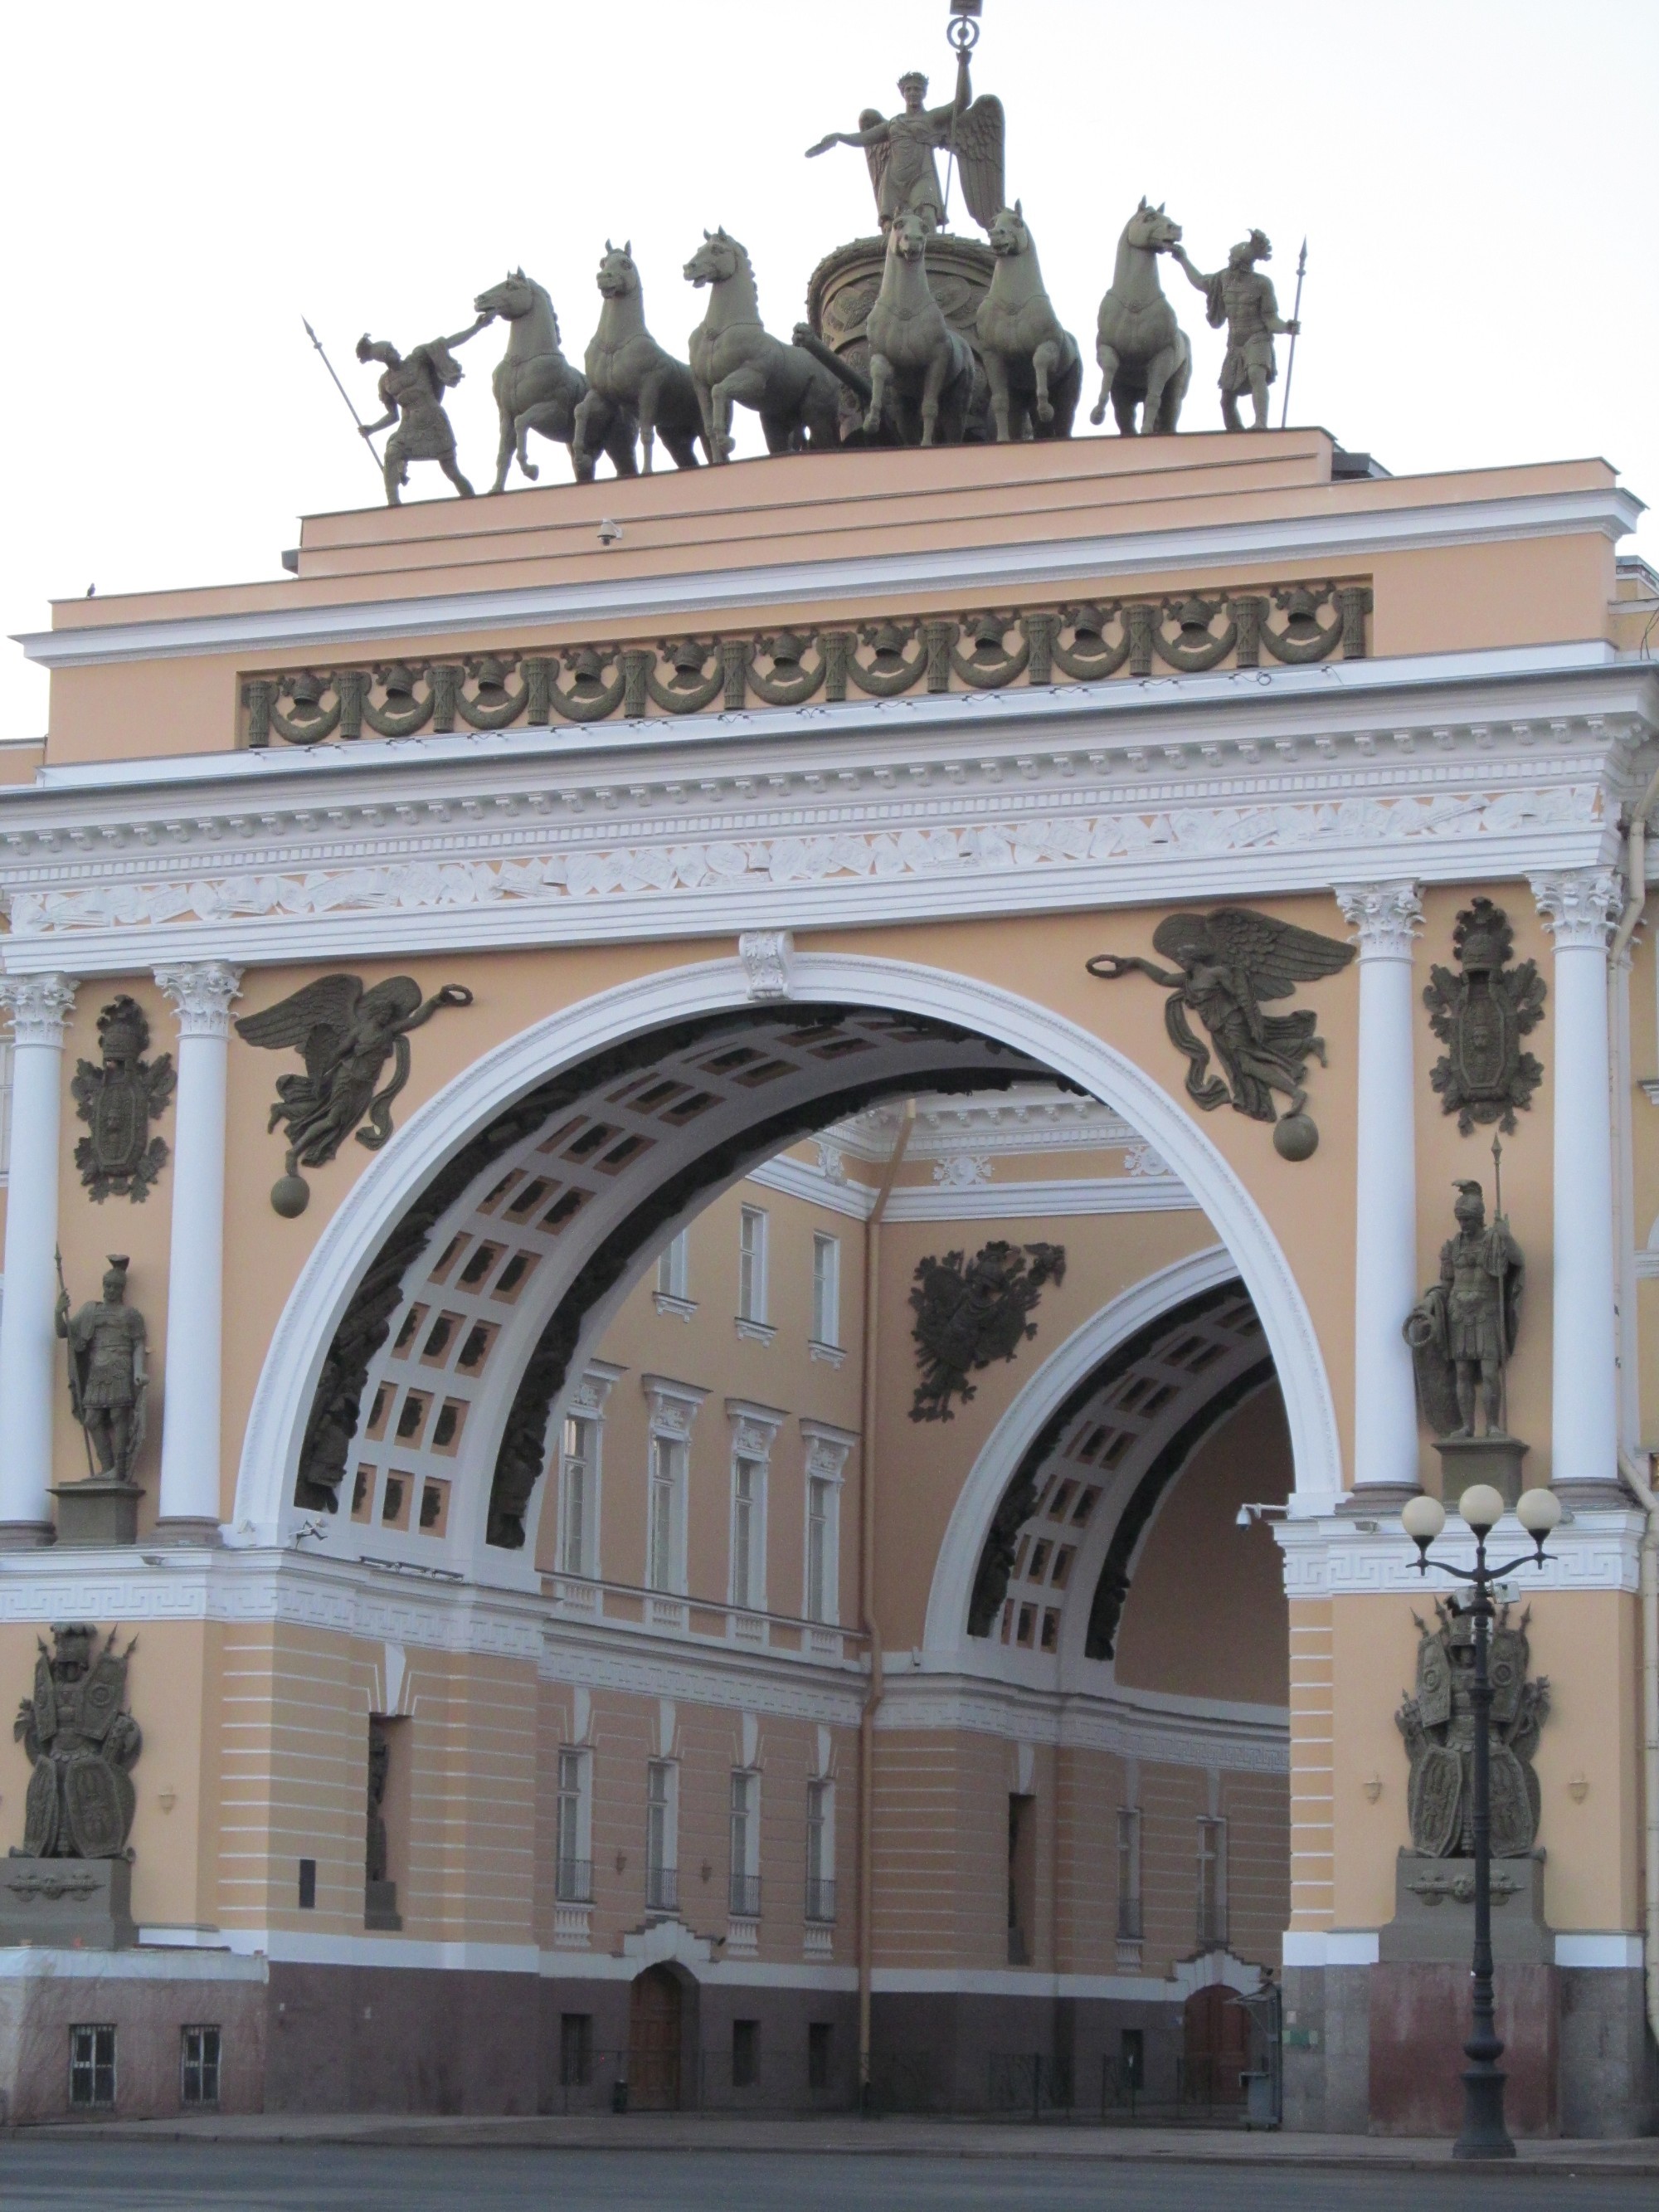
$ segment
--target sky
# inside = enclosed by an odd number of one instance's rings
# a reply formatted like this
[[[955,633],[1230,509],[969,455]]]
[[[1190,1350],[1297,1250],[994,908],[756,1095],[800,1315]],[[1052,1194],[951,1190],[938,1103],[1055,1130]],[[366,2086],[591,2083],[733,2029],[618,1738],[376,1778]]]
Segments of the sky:
[[[374,377],[352,354],[365,327],[404,346],[468,325],[474,295],[520,264],[550,289],[575,361],[598,319],[593,272],[607,237],[632,240],[653,331],[681,356],[704,303],[680,275],[704,228],[723,224],[750,247],[768,326],[787,338],[818,258],[874,225],[862,155],[842,149],[807,163],[805,148],[871,104],[892,112],[900,71],[921,66],[948,98],[947,0],[474,0],[471,6],[286,0],[282,7],[81,0],[18,9],[6,34],[11,94],[0,143],[6,342],[0,354],[7,504],[0,542],[0,635],[46,627],[51,599],[277,576],[301,514],[379,502],[378,477],[301,323],[309,316],[364,416],[375,414]],[[999,93],[1008,112],[1008,193],[1021,198],[1052,296],[1088,361],[1118,234],[1142,194],[1166,204],[1204,269],[1255,225],[1270,234],[1285,313],[1304,235],[1309,260],[1291,412],[1401,474],[1600,454],[1659,506],[1659,267],[1645,184],[1659,85],[1659,6],[1652,0],[1405,0],[1326,9],[1194,0],[1163,12],[1109,0],[986,0],[975,89]],[[471,344],[451,410],[465,470],[487,487],[496,441],[489,372],[503,343],[493,328]],[[1170,267],[1164,280],[1195,351],[1186,426],[1216,425],[1221,338],[1205,326],[1202,301]],[[37,736],[46,726],[46,678],[0,642],[0,738]],[[432,465],[417,465],[408,496],[453,495]],[[1659,520],[1623,546],[1659,561]],[[568,477],[563,452],[544,445],[544,482]]]

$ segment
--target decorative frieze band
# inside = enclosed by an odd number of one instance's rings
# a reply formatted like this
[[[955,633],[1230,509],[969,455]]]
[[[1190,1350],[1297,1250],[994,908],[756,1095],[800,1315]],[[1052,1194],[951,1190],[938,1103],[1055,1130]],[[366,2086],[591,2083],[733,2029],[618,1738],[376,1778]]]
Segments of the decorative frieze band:
[[[1265,658],[1291,665],[1364,657],[1372,590],[1364,581],[1293,582],[1261,592],[1104,601],[1030,612],[973,612],[961,618],[902,617],[862,626],[733,638],[684,638],[654,646],[583,645],[558,652],[485,653],[453,660],[416,659],[337,669],[310,668],[246,678],[240,689],[243,740],[251,748],[416,735],[530,726],[741,710],[751,698],[776,708],[847,701],[852,691],[884,699],[921,687],[934,693],[1151,676],[1156,662],[1182,673],[1260,666]]]

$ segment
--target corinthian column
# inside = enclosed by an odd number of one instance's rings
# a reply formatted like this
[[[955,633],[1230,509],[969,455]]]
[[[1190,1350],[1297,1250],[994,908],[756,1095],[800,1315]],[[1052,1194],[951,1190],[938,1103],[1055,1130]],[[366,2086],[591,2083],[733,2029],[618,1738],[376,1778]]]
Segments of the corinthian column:
[[[1589,1502],[1618,1499],[1613,1175],[1607,956],[1612,925],[1622,902],[1622,879],[1604,867],[1536,875],[1530,881],[1539,911],[1553,939],[1554,1069],[1552,1484]]]
[[[216,1540],[221,1519],[221,1387],[227,1065],[231,1002],[239,994],[242,970],[219,960],[158,968],[155,977],[178,1012],[179,1036],[158,1533],[182,1540]]]
[[[0,1309],[0,1545],[13,1547],[50,1540],[52,1524],[48,1493],[52,1475],[61,1081],[64,1024],[72,1006],[77,980],[58,973],[0,979],[0,1001],[10,1011],[14,1049],[3,1305]]]
[[[1364,884],[1337,889],[1337,903],[1358,935],[1359,959],[1355,1284],[1355,1382],[1352,1482],[1354,1505],[1386,1510],[1419,1489],[1418,1422],[1412,1356],[1401,1332],[1418,1295],[1414,1130],[1413,939],[1422,917],[1419,886],[1407,881]]]

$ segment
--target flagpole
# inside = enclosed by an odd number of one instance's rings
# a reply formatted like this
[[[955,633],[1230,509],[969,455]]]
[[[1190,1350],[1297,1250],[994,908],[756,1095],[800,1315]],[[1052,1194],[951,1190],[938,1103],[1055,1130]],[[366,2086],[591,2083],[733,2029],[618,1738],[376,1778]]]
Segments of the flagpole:
[[[361,433],[365,433],[367,428],[349,393],[338,377],[320,340],[307,319],[302,316],[303,327]],[[383,473],[383,465],[372,437],[365,434],[364,441],[372,456],[378,474]]]
[[[1289,403],[1298,331],[1292,331],[1288,356],[1281,416],[1281,429],[1287,428]],[[1297,263],[1295,301],[1291,319],[1292,323],[1299,325],[1303,284],[1307,262],[1307,240],[1304,235]]]

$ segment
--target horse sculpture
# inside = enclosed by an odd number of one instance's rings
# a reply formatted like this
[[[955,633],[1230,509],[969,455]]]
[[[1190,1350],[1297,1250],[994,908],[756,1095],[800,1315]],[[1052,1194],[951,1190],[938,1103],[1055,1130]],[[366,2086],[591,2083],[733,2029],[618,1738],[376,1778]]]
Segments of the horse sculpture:
[[[644,318],[641,278],[628,241],[618,250],[608,240],[596,280],[604,301],[599,325],[585,356],[589,389],[576,410],[573,455],[579,465],[593,453],[595,419],[617,408],[637,419],[645,473],[653,471],[654,440],[659,432],[678,468],[699,466],[695,441],[705,434],[696,390],[689,368],[669,354],[649,333]]]
[[[735,446],[731,429],[733,404],[746,405],[759,413],[769,453],[837,446],[838,386],[833,376],[810,353],[770,337],[760,321],[753,270],[745,248],[721,228],[704,234],[704,243],[685,266],[684,276],[696,288],[708,287],[710,298],[703,322],[690,338],[690,371],[701,410],[710,460],[728,461]]]
[[[1181,243],[1182,227],[1166,216],[1163,205],[1150,207],[1144,197],[1120,237],[1113,283],[1100,306],[1097,354],[1103,377],[1100,397],[1090,416],[1093,424],[1103,422],[1109,398],[1121,433],[1136,434],[1136,405],[1141,406],[1140,433],[1174,433],[1191,375],[1191,349],[1161,288],[1157,256]]]
[[[999,443],[1019,437],[1069,438],[1082,391],[1083,368],[1078,342],[1061,326],[1045,289],[1031,234],[1018,201],[997,213],[988,239],[997,261],[990,289],[977,310],[976,326]]]
[[[599,448],[608,453],[619,477],[637,475],[633,417],[603,401],[605,414],[590,414],[586,449],[579,452],[575,439],[576,410],[588,391],[587,379],[562,353],[558,321],[548,292],[520,269],[477,297],[474,307],[480,314],[500,317],[509,325],[508,349],[495,369],[491,384],[498,406],[500,435],[494,492],[502,491],[514,454],[524,475],[533,482],[540,472],[527,453],[527,436],[532,430],[570,447],[577,481],[592,481]]]
[[[926,267],[927,228],[921,216],[910,211],[896,216],[889,232],[882,285],[867,321],[872,397],[864,427],[872,437],[879,432],[889,400],[905,444],[961,443],[973,393],[975,363],[971,347],[950,325],[928,285]]]

